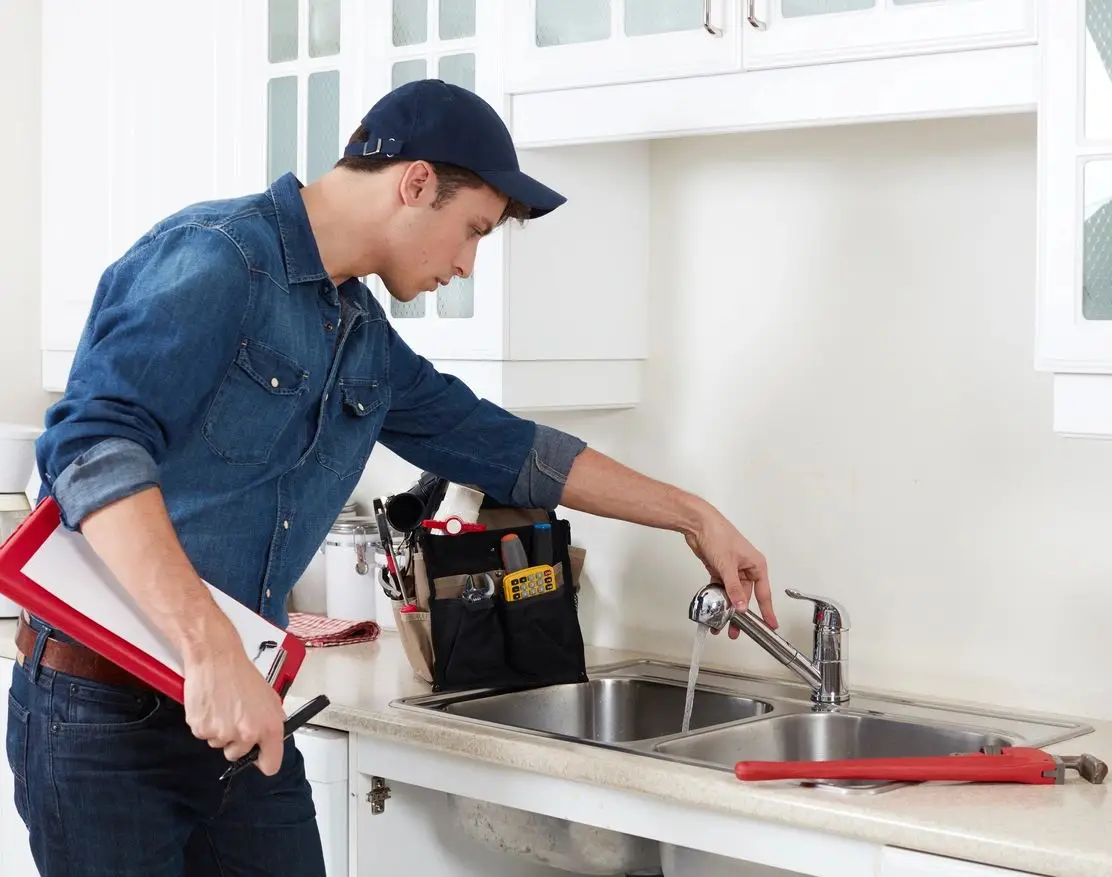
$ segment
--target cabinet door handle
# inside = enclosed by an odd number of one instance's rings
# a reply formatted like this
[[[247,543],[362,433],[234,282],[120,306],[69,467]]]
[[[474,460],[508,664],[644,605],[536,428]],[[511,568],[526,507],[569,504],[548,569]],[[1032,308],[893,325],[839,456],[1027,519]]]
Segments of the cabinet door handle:
[[[710,34],[716,36],[721,36],[723,32],[721,28],[717,27],[711,23],[712,5],[712,0],[704,0],[704,13],[703,28]]]
[[[762,31],[766,29],[766,23],[758,18],[756,12],[756,0],[748,0],[747,17],[748,23],[754,28]]]

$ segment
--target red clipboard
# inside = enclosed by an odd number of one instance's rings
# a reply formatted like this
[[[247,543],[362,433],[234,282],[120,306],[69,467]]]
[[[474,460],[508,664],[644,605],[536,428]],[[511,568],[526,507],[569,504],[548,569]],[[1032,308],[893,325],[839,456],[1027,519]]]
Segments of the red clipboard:
[[[146,616],[81,534],[62,527],[59,507],[51,497],[45,497],[0,548],[0,592],[40,619],[105,657],[178,702],[184,702],[183,664],[179,655]],[[205,581],[213,597],[241,635],[245,650],[268,682],[283,699],[305,658],[306,648],[300,640]]]

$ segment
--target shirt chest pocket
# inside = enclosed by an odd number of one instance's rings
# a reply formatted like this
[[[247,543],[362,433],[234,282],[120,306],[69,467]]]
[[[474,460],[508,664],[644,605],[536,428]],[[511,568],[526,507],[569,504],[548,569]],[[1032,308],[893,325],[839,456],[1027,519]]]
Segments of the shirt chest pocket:
[[[275,446],[290,422],[307,387],[308,373],[293,359],[262,343],[246,339],[241,342],[235,358],[228,370],[208,410],[202,429],[205,440],[224,459],[237,465],[261,465],[268,462]]]
[[[316,455],[321,465],[343,479],[360,475],[368,460],[388,410],[388,396],[385,388],[378,380],[341,378],[333,391],[324,401],[320,434],[317,442]]]

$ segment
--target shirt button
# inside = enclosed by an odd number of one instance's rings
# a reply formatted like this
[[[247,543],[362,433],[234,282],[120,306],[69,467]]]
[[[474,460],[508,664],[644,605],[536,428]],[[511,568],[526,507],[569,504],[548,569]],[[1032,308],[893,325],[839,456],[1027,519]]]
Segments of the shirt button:
[[[363,403],[357,403],[357,409],[361,412],[365,410]]]
[[[269,599],[271,596],[271,590],[267,589],[265,593],[265,596]]]
[[[284,519],[283,524],[283,528],[287,530],[289,529],[289,521]]]
[[[272,378],[270,381],[271,386],[275,388],[279,387],[279,380],[276,378]]]
[[[331,321],[327,321],[324,326],[326,332],[331,332],[334,330],[334,326]]]

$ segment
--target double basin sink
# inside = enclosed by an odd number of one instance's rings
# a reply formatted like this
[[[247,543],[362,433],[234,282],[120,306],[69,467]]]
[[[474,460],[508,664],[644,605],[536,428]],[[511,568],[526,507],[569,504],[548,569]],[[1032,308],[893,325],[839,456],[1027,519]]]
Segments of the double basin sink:
[[[793,682],[711,670],[699,672],[689,729],[681,731],[688,666],[646,659],[593,668],[588,682],[501,693],[486,690],[418,696],[394,702],[397,707],[453,717],[460,721],[603,747],[646,757],[731,772],[738,760],[828,760],[879,757],[934,756],[976,752],[987,746],[1045,746],[1090,732],[1091,726],[1035,715],[981,710],[967,706],[854,693],[849,703],[831,710],[815,710],[808,687]],[[518,844],[506,831],[481,838],[510,852],[528,850],[532,859],[586,874],[628,873],[643,866],[651,874],[659,853],[644,840],[604,833],[595,855],[584,836],[574,837],[571,824],[546,817],[534,820]],[[467,799],[452,799],[464,829],[495,825],[506,809]],[[843,793],[877,793],[900,785],[889,781],[857,780],[853,781],[806,781],[808,785]]]

